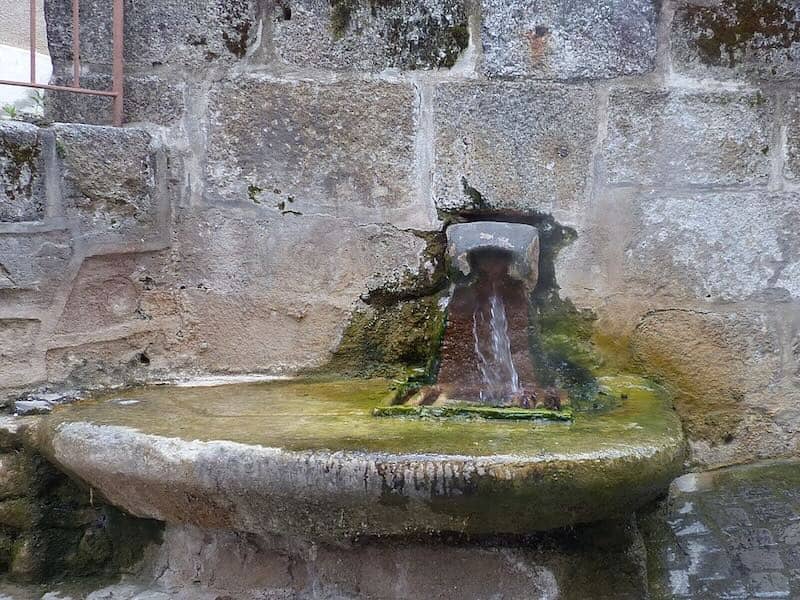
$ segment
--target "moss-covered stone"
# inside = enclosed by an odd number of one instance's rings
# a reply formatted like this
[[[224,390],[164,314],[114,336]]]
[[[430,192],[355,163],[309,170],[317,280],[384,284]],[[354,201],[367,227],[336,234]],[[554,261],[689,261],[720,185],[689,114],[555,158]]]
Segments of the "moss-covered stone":
[[[571,409],[567,407],[560,410],[553,410],[542,408],[532,409],[486,406],[464,405],[453,404],[444,406],[429,406],[395,405],[376,407],[372,412],[373,416],[380,417],[450,418],[458,418],[533,421],[537,420],[554,421],[571,421],[574,415]]]
[[[734,67],[742,60],[746,52],[757,49],[760,53],[769,50],[786,51],[792,48],[794,44],[800,44],[800,26],[795,2],[783,0],[725,0],[711,7],[705,6],[691,6],[687,8],[685,18],[691,21],[698,32],[696,43],[700,55],[706,63],[717,66]]]
[[[434,369],[444,323],[444,317],[437,295],[424,298],[400,302],[389,306],[365,307],[354,313],[331,360],[319,372],[335,373],[357,377],[368,377],[375,376],[402,377],[412,369],[421,369],[427,371]]]

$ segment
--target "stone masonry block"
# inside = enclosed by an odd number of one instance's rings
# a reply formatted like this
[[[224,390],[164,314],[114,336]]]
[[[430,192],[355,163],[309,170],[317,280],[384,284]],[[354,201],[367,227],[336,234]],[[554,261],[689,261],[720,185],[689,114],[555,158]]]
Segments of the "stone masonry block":
[[[153,74],[126,74],[124,84],[123,119],[125,123],[147,122],[167,126],[173,123],[184,114],[184,83]],[[112,123],[112,100],[106,97],[83,95],[66,92],[48,92],[45,97],[45,111],[48,118],[57,122],[69,122],[100,125],[108,125]],[[102,73],[91,73],[82,77],[81,85],[90,89],[107,90],[111,89],[112,76]],[[54,74],[50,82],[59,85],[69,85],[73,76],[66,74]]]
[[[62,184],[66,214],[79,221],[82,237],[87,242],[120,242],[133,243],[158,238],[158,227],[159,197],[156,159],[150,135],[143,130],[78,125],[56,124],[56,148],[62,163]]]
[[[41,219],[44,213],[45,199],[42,147],[38,128],[30,124],[13,121],[0,121],[0,222],[9,221],[31,221]]]
[[[742,192],[699,193],[658,197],[643,196],[634,210],[638,223],[634,226],[633,239],[625,251],[624,267],[628,289],[656,290],[665,297],[733,301],[763,298],[800,299],[800,193]]]
[[[585,86],[570,87],[509,82],[482,84],[446,84],[438,86],[434,99],[435,123],[435,167],[433,183],[437,208],[447,210],[498,208],[522,210],[547,210],[573,208],[582,201],[591,169],[591,156],[597,128],[595,91]]]
[[[68,268],[72,255],[72,241],[68,230],[55,230],[47,232],[25,233],[0,233],[0,305],[13,306],[20,308],[25,306],[36,307],[47,307],[61,284],[68,276]]]
[[[721,0],[714,2],[691,0],[679,4],[674,19],[670,36],[673,70],[679,74],[701,78],[791,80],[800,76],[800,5],[794,0]]]
[[[126,64],[153,66],[170,63],[201,65],[221,59],[234,59],[243,57],[256,32],[256,2],[252,0],[150,0],[146,2],[125,0],[124,56]],[[111,3],[104,0],[80,0],[81,29],[81,60],[86,63],[110,64],[112,60],[111,47],[111,34],[112,18]],[[71,3],[60,0],[46,0],[44,4],[48,33],[49,51],[55,65],[64,65],[72,60]]]
[[[659,2],[655,0],[480,0],[483,19],[481,33],[485,60],[484,71],[490,77],[505,78],[521,77],[552,80],[599,79],[651,72],[654,68],[656,51],[656,30]]]
[[[464,0],[402,0],[398,2],[368,2],[364,0],[280,0],[273,5],[273,40],[278,56],[289,64],[339,70],[379,71],[389,67],[409,70],[451,67],[468,44],[469,38]]]
[[[766,184],[769,178],[771,133],[774,110],[774,100],[758,92],[696,92],[618,88],[613,91],[610,98],[608,131],[605,146],[608,181],[614,184],[671,185],[705,185]]]
[[[207,200],[213,203],[257,205],[272,214],[318,214],[370,222],[374,221],[424,225],[426,208],[418,204],[414,192],[415,93],[412,86],[403,84],[348,82],[325,85],[306,83],[278,83],[255,76],[245,76],[221,84],[211,93],[206,166]]]

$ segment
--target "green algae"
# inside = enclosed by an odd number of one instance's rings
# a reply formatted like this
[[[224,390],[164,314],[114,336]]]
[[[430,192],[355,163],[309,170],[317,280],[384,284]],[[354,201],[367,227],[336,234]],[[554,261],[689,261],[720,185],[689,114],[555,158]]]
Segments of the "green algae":
[[[606,413],[594,414],[575,413],[573,422],[553,423],[526,421],[431,419],[384,419],[372,417],[372,410],[378,406],[391,406],[397,394],[397,383],[385,379],[318,381],[295,380],[211,387],[145,387],[107,394],[56,409],[47,419],[50,424],[80,421],[128,427],[147,433],[190,440],[223,440],[296,450],[313,450],[448,454],[483,456],[502,455],[570,457],[590,453],[630,453],[633,447],[644,452],[683,445],[680,425],[663,391],[644,380],[632,377],[615,377],[601,380],[613,394],[627,397],[618,408]]]
[[[450,418],[471,418],[501,420],[523,420],[572,421],[574,417],[573,412],[569,407],[561,410],[553,410],[540,408],[534,409],[528,409],[513,407],[501,407],[451,404],[443,406],[430,406],[396,405],[378,407],[372,410],[373,416],[380,417]]]

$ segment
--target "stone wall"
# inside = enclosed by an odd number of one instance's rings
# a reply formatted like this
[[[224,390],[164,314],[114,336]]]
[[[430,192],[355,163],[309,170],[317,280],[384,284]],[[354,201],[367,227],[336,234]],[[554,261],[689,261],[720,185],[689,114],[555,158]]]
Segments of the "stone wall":
[[[791,0],[595,0],[588,2],[485,0],[363,1],[268,0],[127,1],[125,130],[85,125],[2,125],[0,221],[0,385],[10,391],[38,385],[123,383],[190,372],[290,372],[326,363],[353,313],[377,310],[360,299],[389,288],[394,305],[432,293],[415,282],[437,270],[426,233],[440,231],[451,216],[483,210],[548,215],[578,234],[557,256],[556,271],[561,297],[596,313],[596,339],[631,359],[639,370],[671,385],[697,461],[710,465],[796,453],[800,418],[800,87],[800,13]],[[104,87],[110,80],[110,16],[105,2],[81,0],[84,83]],[[48,114],[53,120],[101,124],[110,122],[109,100],[64,94],[48,96]],[[55,82],[69,76],[71,35],[64,1],[45,2]]]

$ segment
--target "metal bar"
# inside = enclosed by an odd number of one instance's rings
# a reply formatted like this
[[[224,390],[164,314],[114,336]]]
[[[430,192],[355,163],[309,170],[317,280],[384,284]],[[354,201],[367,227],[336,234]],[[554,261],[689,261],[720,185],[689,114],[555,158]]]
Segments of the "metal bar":
[[[115,93],[112,108],[113,120],[113,124],[121,127],[123,119],[124,95],[124,63],[123,59],[124,43],[123,39],[124,31],[124,0],[114,0],[112,16],[113,28],[112,32],[113,42],[113,72],[112,91]]]
[[[30,16],[29,26],[30,48],[30,82],[35,84],[36,80],[36,4],[36,0],[30,0]]]
[[[80,32],[79,9],[79,0],[72,0],[72,43],[73,65],[73,85],[76,87],[80,87]]]
[[[110,97],[116,97],[117,93],[113,91],[95,90],[77,87],[44,84],[4,80],[0,80],[0,85],[20,86],[57,91],[61,91],[72,92],[82,94]]]

